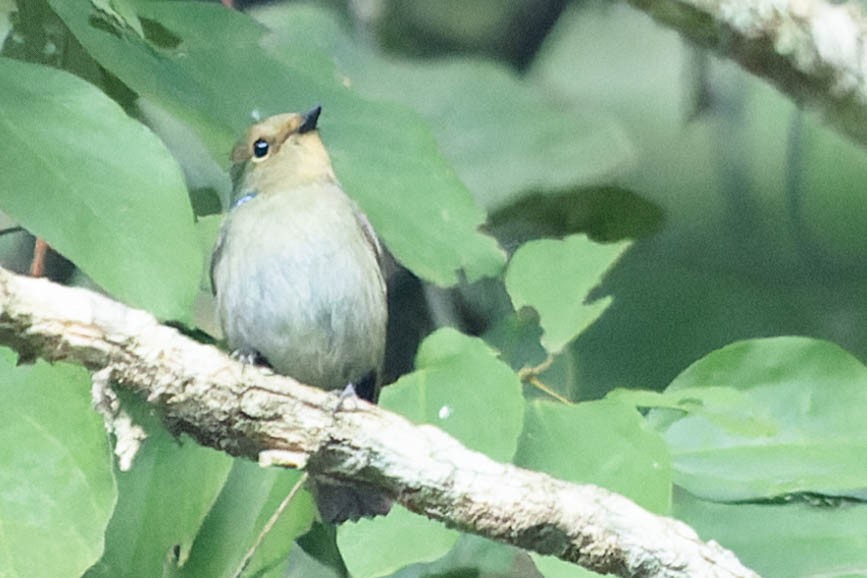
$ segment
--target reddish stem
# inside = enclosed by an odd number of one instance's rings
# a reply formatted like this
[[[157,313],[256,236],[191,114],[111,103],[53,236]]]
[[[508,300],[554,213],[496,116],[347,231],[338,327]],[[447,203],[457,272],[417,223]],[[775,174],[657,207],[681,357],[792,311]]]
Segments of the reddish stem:
[[[49,246],[47,242],[40,238],[36,238],[34,248],[33,260],[32,260],[30,268],[30,275],[33,277],[45,277],[45,259]]]

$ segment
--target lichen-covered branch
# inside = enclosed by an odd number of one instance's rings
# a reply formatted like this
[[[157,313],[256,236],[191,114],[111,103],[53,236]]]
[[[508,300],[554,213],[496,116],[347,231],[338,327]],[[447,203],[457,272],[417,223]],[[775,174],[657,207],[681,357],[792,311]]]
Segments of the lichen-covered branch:
[[[858,142],[867,145],[867,22],[858,3],[837,4],[821,0],[628,0],[633,5],[648,13],[660,22],[676,30],[689,41],[712,50],[739,63],[747,70],[770,81],[800,105],[820,110],[832,124]]]
[[[414,425],[403,418],[357,399],[335,412],[335,396],[255,368],[245,368],[212,346],[200,344],[157,322],[152,316],[86,290],[60,286],[45,280],[21,277],[0,269],[0,343],[16,348],[24,359],[37,357],[78,362],[97,372],[101,383],[111,382],[140,394],[160,409],[173,428],[185,431],[204,444],[238,455],[277,465],[306,467],[310,474],[375,485],[394,495],[405,507],[463,530],[576,563],[596,571],[627,577],[755,577],[733,555],[716,544],[702,542],[688,525],[649,513],[623,497],[594,486],[570,484],[539,473],[496,462],[466,448],[434,426]]]

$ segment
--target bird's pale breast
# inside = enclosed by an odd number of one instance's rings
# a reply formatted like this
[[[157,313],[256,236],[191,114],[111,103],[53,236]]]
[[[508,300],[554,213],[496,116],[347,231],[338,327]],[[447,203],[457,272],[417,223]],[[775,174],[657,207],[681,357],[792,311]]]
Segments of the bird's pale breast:
[[[302,382],[329,389],[342,387],[381,367],[384,345],[386,314],[385,288],[376,253],[365,237],[352,204],[338,186],[331,183],[312,185],[289,192],[258,196],[234,209],[224,224],[222,245],[214,265],[214,281],[221,320],[230,348],[244,352],[260,354],[277,372],[292,376]]]

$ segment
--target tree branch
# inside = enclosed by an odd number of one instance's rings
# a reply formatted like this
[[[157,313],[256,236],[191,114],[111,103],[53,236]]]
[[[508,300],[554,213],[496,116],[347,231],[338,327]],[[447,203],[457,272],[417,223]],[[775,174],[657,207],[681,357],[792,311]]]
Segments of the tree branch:
[[[660,22],[676,30],[691,42],[710,49],[737,62],[749,71],[770,81],[800,105],[816,107],[839,130],[861,144],[867,144],[867,23],[858,3],[834,4],[820,0],[628,0],[632,5],[648,13]]]
[[[307,468],[310,474],[374,484],[393,494],[406,508],[466,531],[576,563],[595,571],[627,577],[756,577],[732,555],[714,542],[703,543],[686,524],[649,513],[623,497],[594,486],[570,484],[539,473],[496,462],[466,448],[434,426],[413,425],[404,418],[361,401],[334,413],[335,396],[286,378],[243,366],[211,346],[200,344],[157,322],[152,316],[86,290],[56,285],[46,280],[21,277],[0,269],[0,342],[15,348],[24,359],[70,360],[97,371],[100,383],[109,380],[142,396],[159,408],[173,429],[186,432],[206,445],[268,464]]]

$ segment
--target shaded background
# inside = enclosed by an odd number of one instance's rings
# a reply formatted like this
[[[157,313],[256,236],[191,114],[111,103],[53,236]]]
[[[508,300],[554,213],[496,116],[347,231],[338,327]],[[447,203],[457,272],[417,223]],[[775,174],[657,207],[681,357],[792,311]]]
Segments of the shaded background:
[[[823,126],[817,117],[799,110],[777,91],[731,64],[690,46],[631,7],[613,3],[475,0],[432,3],[421,1],[332,3],[355,39],[383,47],[395,63],[420,72],[415,85],[410,72],[394,86],[371,70],[371,93],[411,103],[431,120],[442,150],[479,202],[490,212],[494,232],[507,249],[526,239],[585,231],[597,240],[638,239],[597,293],[615,297],[612,307],[571,347],[571,359],[555,365],[556,379],[573,399],[595,398],[615,387],[662,388],[694,360],[732,341],[753,337],[796,334],[832,340],[863,360],[867,354],[865,306],[865,212],[862,189],[867,167],[863,150]],[[507,303],[491,285],[466,288],[460,296],[426,295],[440,312],[445,299],[451,316],[434,318],[486,336],[510,354],[514,366],[539,357],[514,328],[534,334],[533,315],[510,316]],[[539,103],[539,126],[558,114],[572,128],[568,141],[552,127],[548,135],[528,132],[523,140],[479,118],[512,105],[507,90],[470,90],[461,81],[462,68],[480,57],[493,59]],[[415,317],[396,314],[396,343],[410,342]],[[478,150],[461,139],[477,139],[500,164],[467,154]],[[393,366],[406,367],[406,353],[391,358]],[[270,25],[267,7],[259,8],[257,18]],[[495,87],[498,79],[485,78],[486,87]]]

